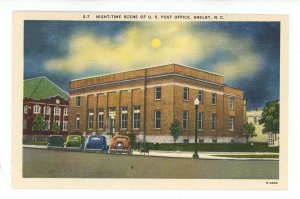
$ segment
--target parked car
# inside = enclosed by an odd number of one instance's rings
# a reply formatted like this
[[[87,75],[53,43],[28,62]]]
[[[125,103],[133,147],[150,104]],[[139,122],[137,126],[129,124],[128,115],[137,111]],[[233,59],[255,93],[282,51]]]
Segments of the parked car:
[[[110,145],[109,150],[111,154],[121,154],[123,153],[128,154],[132,154],[132,150],[130,142],[130,138],[128,136],[118,135],[119,136],[114,136]]]
[[[66,144],[65,147],[68,148],[79,149],[83,149],[84,143],[84,137],[79,135],[69,135],[67,138]]]
[[[101,135],[90,135],[86,140],[85,146],[84,149],[86,151],[97,151],[108,152],[108,150],[109,148],[107,144],[106,137],[105,137]]]
[[[64,137],[61,135],[50,135],[48,138],[48,142],[47,146],[48,150],[50,148],[64,148]]]

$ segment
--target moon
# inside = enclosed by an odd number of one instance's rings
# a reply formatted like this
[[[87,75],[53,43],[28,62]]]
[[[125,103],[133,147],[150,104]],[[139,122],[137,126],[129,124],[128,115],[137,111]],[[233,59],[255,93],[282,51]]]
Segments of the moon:
[[[154,49],[159,48],[161,45],[161,40],[159,38],[155,38],[153,39],[152,39],[151,43],[151,47]]]

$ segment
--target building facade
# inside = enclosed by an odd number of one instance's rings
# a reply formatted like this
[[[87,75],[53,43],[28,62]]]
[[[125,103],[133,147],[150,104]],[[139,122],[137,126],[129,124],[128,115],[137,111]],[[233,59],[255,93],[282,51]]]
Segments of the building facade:
[[[175,120],[180,121],[182,132],[177,142],[194,142],[195,122],[195,108],[194,101],[197,97],[200,102],[197,112],[198,116],[197,124],[199,141],[208,143],[217,142],[227,143],[234,142],[244,142],[244,138],[242,135],[243,126],[246,119],[246,112],[244,94],[242,90],[230,87],[224,84],[224,77],[221,75],[189,67],[173,64],[154,67],[87,78],[74,80],[70,82],[69,121],[69,127],[70,133],[79,134],[100,134],[107,133],[122,134],[133,133],[137,135],[140,141],[165,143],[174,142],[170,130],[171,123]]]
[[[263,142],[268,143],[269,146],[278,146],[279,144],[279,135],[276,135],[272,133],[268,133],[264,134],[262,132],[263,128],[263,124],[259,124],[259,121],[262,117],[263,108],[258,108],[257,110],[247,111],[246,116],[247,114],[247,122],[253,124],[255,128],[255,132],[257,135],[256,137],[250,138],[249,137],[249,142]]]
[[[23,110],[23,134],[36,135],[43,135],[52,134],[53,130],[52,127],[55,122],[58,126],[58,133],[63,134],[67,134],[68,130],[68,94],[64,91],[58,87],[46,77],[39,77],[30,79],[24,81],[24,87]],[[35,119],[39,116],[41,116],[45,122],[45,129],[40,131],[34,130],[33,126]]]

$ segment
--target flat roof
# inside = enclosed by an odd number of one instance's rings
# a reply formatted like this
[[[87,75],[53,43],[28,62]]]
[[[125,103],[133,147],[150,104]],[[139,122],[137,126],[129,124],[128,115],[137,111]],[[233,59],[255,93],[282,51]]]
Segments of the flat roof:
[[[92,76],[71,80],[71,82],[75,81],[88,79],[97,77],[101,77],[110,75],[119,74],[127,72],[131,72],[136,71],[149,69],[159,67],[174,65],[175,67],[175,65],[184,67],[188,68],[202,72],[208,73],[210,74],[219,76],[223,77],[225,76],[217,73],[211,72],[197,68],[195,68],[190,66],[180,65],[182,64],[171,63],[173,64],[168,64],[156,66],[153,66],[141,68],[131,70],[127,70],[118,72],[110,73],[99,75]]]

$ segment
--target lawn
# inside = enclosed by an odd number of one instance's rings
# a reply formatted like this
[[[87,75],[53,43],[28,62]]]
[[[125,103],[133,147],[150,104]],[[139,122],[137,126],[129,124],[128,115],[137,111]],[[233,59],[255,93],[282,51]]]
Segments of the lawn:
[[[226,157],[241,158],[279,158],[279,155],[272,155],[266,154],[256,155],[250,154],[248,155],[211,155],[213,156],[222,157]]]
[[[279,151],[279,147],[268,147],[268,143],[262,143],[244,144],[230,143],[226,144],[222,143],[199,143],[198,145],[198,149],[199,151],[220,152],[269,152],[278,153]],[[164,143],[158,144],[158,149],[153,143],[149,143],[149,146],[150,150],[154,150],[173,151],[194,151],[194,143]]]

